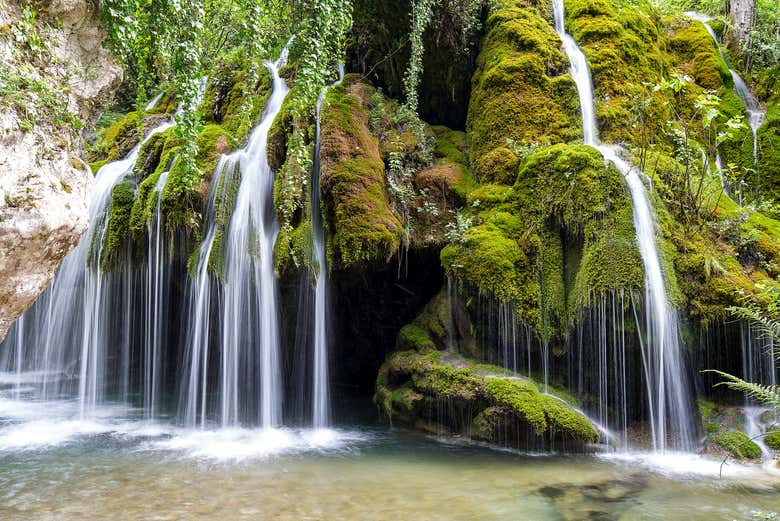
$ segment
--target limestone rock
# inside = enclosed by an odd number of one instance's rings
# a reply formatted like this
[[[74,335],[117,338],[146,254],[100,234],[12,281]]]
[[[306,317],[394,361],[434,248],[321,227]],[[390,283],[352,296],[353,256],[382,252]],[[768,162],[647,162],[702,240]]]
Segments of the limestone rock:
[[[88,122],[121,81],[122,71],[109,52],[101,45],[104,34],[99,24],[99,14],[87,0],[55,0],[40,8],[31,30],[43,40],[43,45],[30,44],[24,31],[17,30],[25,16],[22,1],[0,0],[0,26],[10,27],[0,37],[0,66],[10,71],[11,83],[18,90],[0,102],[0,249],[0,340],[15,319],[29,307],[50,282],[60,261],[76,244],[88,225],[88,210],[92,176],[89,168],[79,156],[83,141],[75,122]],[[31,82],[41,86],[37,89],[29,88]]]

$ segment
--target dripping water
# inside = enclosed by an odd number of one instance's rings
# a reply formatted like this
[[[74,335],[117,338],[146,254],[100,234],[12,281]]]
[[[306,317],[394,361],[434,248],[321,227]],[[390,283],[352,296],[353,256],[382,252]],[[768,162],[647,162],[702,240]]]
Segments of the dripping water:
[[[167,303],[164,297],[166,272],[166,265],[162,228],[162,219],[161,204],[162,196],[168,177],[168,172],[163,172],[159,177],[154,188],[156,195],[156,210],[151,220],[147,224],[148,249],[147,253],[146,284],[144,362],[144,413],[148,419],[155,418],[158,412],[164,349],[163,342],[163,328],[166,321],[166,315]]]
[[[638,247],[643,261],[645,276],[645,311],[647,363],[645,374],[650,392],[648,398],[651,419],[654,450],[666,450],[667,439],[671,434],[676,448],[689,450],[695,447],[695,432],[686,373],[682,358],[676,311],[671,307],[666,294],[665,281],[655,237],[655,227],[653,208],[637,169],[619,156],[616,148],[599,144],[597,123],[595,117],[592,82],[585,57],[573,39],[565,30],[565,14],[563,0],[553,0],[555,27],[563,42],[563,47],[571,63],[571,74],[577,86],[581,106],[584,142],[600,151],[607,162],[611,162],[625,176],[633,204],[633,215]]]
[[[320,190],[320,140],[321,110],[328,86],[319,95],[316,107],[316,136],[311,185],[312,215],[312,234],[314,255],[317,265],[317,271],[315,289],[314,349],[313,404],[313,427],[322,429],[330,424],[330,397],[329,399],[327,308],[328,290],[328,273],[325,246],[325,234],[322,216]],[[339,85],[343,79],[344,73],[343,65],[339,65],[339,78],[333,85]]]
[[[754,166],[756,166],[758,161],[757,132],[763,123],[765,118],[766,112],[762,110],[744,80],[732,67],[714,31],[708,22],[713,19],[706,14],[694,12],[685,12],[686,16],[702,23],[716,46],[721,58],[728,68],[734,84],[735,92],[745,105],[746,109],[745,113],[752,132],[753,144],[753,154]]]

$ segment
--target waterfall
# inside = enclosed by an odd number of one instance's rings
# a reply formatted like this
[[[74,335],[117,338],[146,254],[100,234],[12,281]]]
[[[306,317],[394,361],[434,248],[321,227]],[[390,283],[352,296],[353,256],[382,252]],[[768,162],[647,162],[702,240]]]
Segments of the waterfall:
[[[166,323],[167,310],[164,285],[166,276],[166,264],[162,228],[162,220],[161,204],[162,194],[168,178],[168,172],[164,172],[159,177],[154,188],[156,195],[156,210],[151,221],[147,223],[147,231],[148,243],[146,273],[145,331],[144,354],[144,411],[147,418],[155,418],[158,412],[164,349],[163,336],[163,328]]]
[[[279,228],[273,205],[274,174],[268,163],[266,144],[269,131],[289,90],[278,70],[286,63],[287,51],[286,46],[277,62],[266,64],[273,81],[272,91],[260,122],[252,130],[245,146],[219,159],[206,210],[205,230],[187,288],[189,319],[185,337],[183,374],[180,392],[180,412],[186,425],[205,427],[209,416],[209,382],[214,380],[211,373],[216,373],[219,402],[216,412],[218,423],[225,428],[249,423],[272,428],[280,423],[282,402],[276,279],[273,264],[273,250]],[[218,277],[210,271],[210,264],[216,257],[222,269]],[[219,364],[210,361],[218,356]]]
[[[598,149],[607,161],[613,163],[626,179],[633,205],[633,217],[637,241],[645,272],[645,294],[646,354],[645,375],[649,392],[648,400],[654,449],[660,451],[666,450],[668,436],[673,436],[674,447],[688,450],[695,447],[695,429],[689,395],[690,391],[682,357],[676,312],[669,303],[666,293],[665,280],[655,237],[655,225],[653,208],[637,169],[619,156],[616,148],[599,144],[591,77],[584,55],[573,39],[565,30],[565,13],[563,0],[553,0],[555,27],[563,42],[563,47],[571,63],[571,73],[578,90],[581,106],[584,143]]]
[[[212,331],[211,322],[214,315],[212,311],[212,291],[218,288],[214,275],[209,272],[209,261],[212,255],[217,229],[216,215],[219,208],[226,208],[228,204],[225,187],[237,181],[234,177],[238,173],[235,157],[222,156],[220,158],[213,177],[204,218],[207,227],[198,251],[198,262],[193,275],[188,281],[187,293],[188,297],[188,326],[185,338],[185,360],[180,397],[186,397],[186,401],[182,400],[184,423],[190,427],[199,424],[202,429],[206,427],[208,408],[209,347]]]
[[[317,265],[317,272],[315,290],[314,349],[313,404],[313,427],[318,428],[328,427],[330,421],[330,409],[328,363],[328,319],[327,314],[328,284],[328,273],[325,246],[325,235],[320,202],[320,143],[321,110],[328,87],[324,87],[318,98],[316,109],[316,139],[311,184],[312,216],[312,235],[314,255]],[[333,85],[339,85],[343,79],[344,73],[343,65],[339,65],[339,78]]]
[[[131,173],[143,144],[153,136],[172,127],[174,123],[168,120],[153,129],[122,159],[105,164],[96,174],[89,206],[89,226],[76,248],[63,259],[52,283],[16,324],[17,338],[16,363],[19,370],[30,371],[35,377],[39,399],[53,400],[77,393],[80,418],[94,416],[95,408],[105,400],[106,389],[116,390],[124,400],[128,398],[130,383],[131,320],[134,290],[130,251],[125,249],[122,269],[115,272],[102,272],[101,264],[113,189]],[[159,95],[145,107],[150,111],[163,96]],[[144,393],[150,407],[154,400],[150,397],[159,390],[155,387],[154,392]],[[119,371],[106,381],[108,368]]]
[[[740,323],[740,342],[743,371],[742,378],[746,381],[768,386],[776,386],[778,381],[778,372],[776,364],[776,351],[772,335],[766,335],[752,327],[750,322],[744,321]],[[762,453],[762,459],[767,460],[771,459],[772,453],[763,440],[762,436],[766,426],[761,420],[762,415],[769,412],[771,417],[776,418],[770,413],[773,409],[764,406],[756,405],[755,401],[746,396],[744,409],[745,421],[745,434],[758,445]]]
[[[744,80],[732,67],[720,44],[716,34],[708,22],[713,19],[706,14],[694,12],[684,12],[685,15],[694,20],[701,22],[713,40],[717,48],[721,58],[727,66],[733,81],[736,94],[742,100],[746,107],[745,113],[752,132],[753,142],[753,151],[754,167],[758,163],[757,132],[763,123],[765,118],[766,112],[761,109]]]

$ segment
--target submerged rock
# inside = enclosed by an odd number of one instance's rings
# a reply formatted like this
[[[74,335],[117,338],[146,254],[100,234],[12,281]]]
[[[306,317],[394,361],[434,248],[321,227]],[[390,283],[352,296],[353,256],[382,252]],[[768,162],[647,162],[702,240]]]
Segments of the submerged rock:
[[[14,320],[32,303],[50,282],[60,261],[77,243],[88,224],[88,205],[92,176],[89,166],[79,157],[82,141],[77,129],[93,117],[95,109],[118,85],[122,72],[107,50],[102,47],[103,32],[99,24],[99,14],[92,3],[81,0],[57,0],[38,13],[18,1],[0,3],[0,25],[7,22],[11,33],[18,31],[30,40],[12,38],[9,33],[0,37],[0,62],[11,71],[0,109],[0,247],[3,253],[0,257],[0,340]],[[40,39],[31,40],[33,33]]]

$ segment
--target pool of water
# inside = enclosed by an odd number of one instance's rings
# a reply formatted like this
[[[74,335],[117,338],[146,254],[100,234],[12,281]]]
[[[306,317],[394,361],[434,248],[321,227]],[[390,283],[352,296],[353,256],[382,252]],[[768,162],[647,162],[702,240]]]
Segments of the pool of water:
[[[299,520],[584,520],[718,520],[749,519],[752,510],[780,510],[780,479],[758,466],[727,465],[719,478],[720,462],[688,455],[613,454],[598,456],[532,455],[475,445],[458,439],[426,437],[399,430],[370,427],[313,431],[285,429],[263,431],[246,429],[196,431],[134,419],[132,411],[107,407],[92,421],[75,420],[76,403],[32,403],[0,398],[0,518],[4,520],[136,520],[140,519]]]

